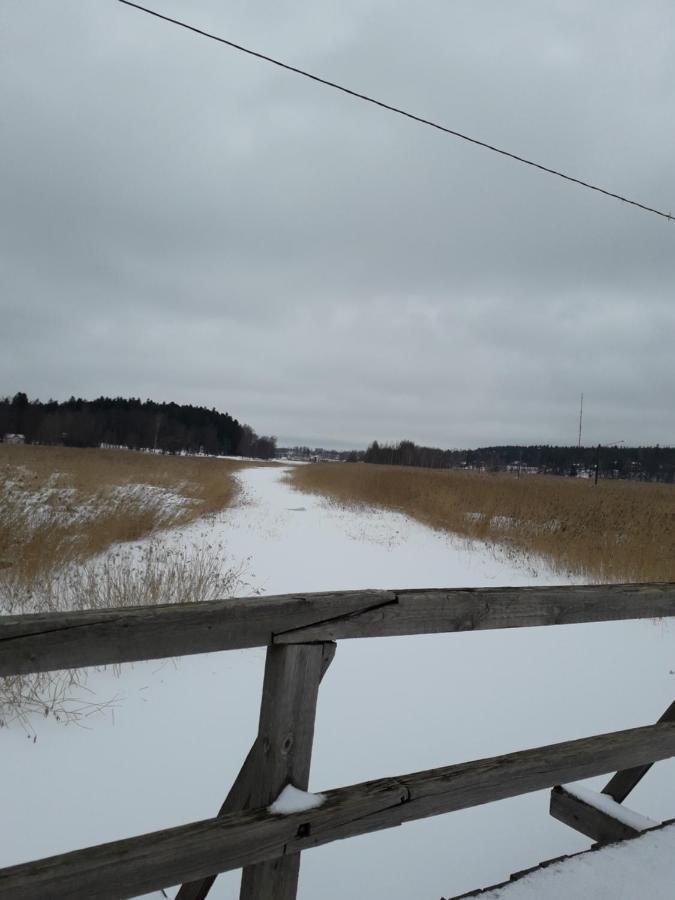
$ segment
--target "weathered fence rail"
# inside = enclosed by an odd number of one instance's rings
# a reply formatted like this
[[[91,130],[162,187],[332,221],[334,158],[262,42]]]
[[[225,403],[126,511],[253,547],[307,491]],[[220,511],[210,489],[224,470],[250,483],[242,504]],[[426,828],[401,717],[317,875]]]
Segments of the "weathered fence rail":
[[[675,587],[671,584],[623,584],[586,586],[358,591],[245,598],[190,604],[0,617],[0,676],[68,668],[75,668],[262,646],[272,643],[298,643],[363,638],[613,621],[618,620],[675,616]]]
[[[675,723],[628,730],[572,741],[443,768],[381,779],[326,792],[325,805],[315,810],[278,817],[258,808],[61,855],[0,871],[0,896],[19,900],[32,900],[37,897],[67,897],[71,900],[133,896],[210,874],[249,866],[262,861],[289,856],[326,843],[549,787],[563,781],[572,781],[610,772],[614,768],[636,765],[648,759],[663,759],[675,755]],[[258,896],[276,899],[278,892],[267,893]]]
[[[124,898],[182,883],[179,900],[203,900],[219,872],[242,868],[241,900],[292,900],[296,895],[301,852],[325,843],[553,786],[551,812],[588,835],[617,834],[596,812],[582,807],[556,785],[616,771],[604,791],[620,802],[656,761],[675,756],[675,703],[656,724],[331,790],[320,808],[285,816],[272,815],[266,808],[286,784],[307,789],[319,686],[335,652],[335,639],[553,625],[675,616],[675,584],[651,584],[452,590],[363,591],[229,600],[203,604],[24,616],[0,617],[0,676],[257,646],[268,646],[258,735],[243,767],[216,818],[77,851],[0,870],[0,896],[14,900]]]

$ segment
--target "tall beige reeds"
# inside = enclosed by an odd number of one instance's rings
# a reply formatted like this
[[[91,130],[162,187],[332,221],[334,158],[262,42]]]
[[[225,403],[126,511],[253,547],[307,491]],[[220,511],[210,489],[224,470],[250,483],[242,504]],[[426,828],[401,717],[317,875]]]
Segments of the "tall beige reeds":
[[[229,596],[244,583],[241,567],[229,563],[221,546],[197,547],[157,540],[137,542],[172,526],[184,525],[232,505],[239,491],[234,474],[242,465],[235,461],[206,458],[173,457],[116,450],[88,450],[0,444],[0,615],[77,609],[194,602]],[[18,720],[28,730],[36,715],[53,716],[64,721],[77,721],[111,703],[86,693],[85,673],[75,671],[0,678],[0,726]]]
[[[297,489],[322,494],[344,504],[362,504],[400,511],[431,527],[469,537],[498,543],[513,552],[544,557],[554,569],[592,581],[675,581],[675,486],[617,481],[601,481],[596,488],[590,480],[529,475],[518,479],[515,475],[452,470],[433,470],[364,464],[314,465],[293,468],[290,478]]]

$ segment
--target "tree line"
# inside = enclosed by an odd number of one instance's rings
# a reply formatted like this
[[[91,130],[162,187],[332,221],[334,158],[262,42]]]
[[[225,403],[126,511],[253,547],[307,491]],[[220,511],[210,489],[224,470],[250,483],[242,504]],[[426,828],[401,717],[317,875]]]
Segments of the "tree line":
[[[252,428],[225,413],[199,406],[159,403],[149,400],[101,397],[90,401],[73,397],[63,402],[31,400],[20,391],[11,398],[0,398],[0,437],[8,434],[21,435],[27,443],[58,444],[76,447],[112,446],[133,449],[150,449],[172,453],[180,452],[250,456],[266,459],[274,457],[277,439],[267,436],[258,436]]]
[[[447,450],[416,445],[413,441],[404,440],[397,443],[379,444],[376,440],[369,446],[363,457],[365,462],[392,465],[419,466],[433,468],[471,468],[497,472],[525,470],[545,474],[580,476],[595,472],[597,466],[599,477],[631,479],[675,483],[675,448],[658,446],[644,447],[609,446],[589,447],[538,445],[525,446],[511,445],[478,448],[470,450]]]

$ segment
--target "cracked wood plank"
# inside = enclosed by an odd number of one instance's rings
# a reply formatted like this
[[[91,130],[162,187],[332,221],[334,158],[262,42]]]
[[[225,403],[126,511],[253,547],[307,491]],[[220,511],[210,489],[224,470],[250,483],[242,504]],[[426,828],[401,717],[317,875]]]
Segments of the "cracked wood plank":
[[[218,600],[202,603],[118,609],[0,617],[0,676],[111,664],[269,645],[275,632],[308,625],[396,600],[391,591],[360,590]]]
[[[675,756],[675,722],[664,723],[551,745],[443,768],[374,781],[326,792],[326,801],[320,808],[287,816],[274,816],[261,809],[241,812],[0,870],[0,896],[21,900],[108,900],[125,898],[305,850],[336,840],[395,826],[411,821],[485,803]]]
[[[361,612],[355,611],[332,621],[277,633],[274,639],[276,643],[300,641],[391,636],[583,623],[645,618],[656,618],[675,615],[675,584],[603,585],[541,587],[408,590],[395,591],[396,602]]]
[[[88,611],[0,617],[0,676],[99,665],[267,645],[273,643],[323,642],[337,639],[524,627],[675,616],[675,584],[575,586],[381,591],[352,591],[233,599],[196,604],[174,605],[103,611]]]

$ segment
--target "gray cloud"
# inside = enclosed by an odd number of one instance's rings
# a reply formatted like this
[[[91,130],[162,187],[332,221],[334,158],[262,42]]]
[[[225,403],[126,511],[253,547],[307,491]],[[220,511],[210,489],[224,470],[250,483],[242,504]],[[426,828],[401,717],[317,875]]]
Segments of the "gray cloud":
[[[574,441],[579,391],[587,393],[587,439],[672,443],[674,225],[321,88],[116,4],[42,3],[5,4],[0,14],[0,102],[3,113],[0,201],[0,392],[48,396],[130,394],[217,406],[282,439],[347,445],[401,436],[450,447],[509,441]],[[626,2],[568,3],[430,2],[419,15],[377,0],[367,2],[188,4],[163,0],[162,10],[489,141],[661,208],[675,207],[672,171],[675,10],[663,0],[644,8]]]

